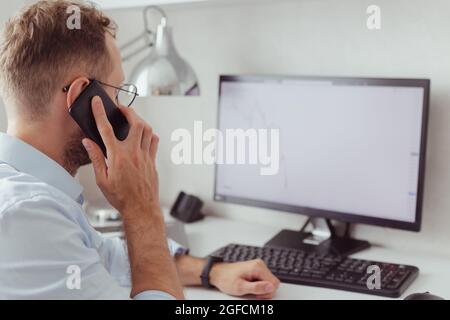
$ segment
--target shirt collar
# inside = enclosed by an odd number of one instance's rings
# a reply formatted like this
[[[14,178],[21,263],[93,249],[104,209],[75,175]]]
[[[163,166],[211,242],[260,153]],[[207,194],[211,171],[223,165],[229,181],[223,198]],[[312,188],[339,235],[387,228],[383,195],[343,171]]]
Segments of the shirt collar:
[[[76,201],[82,198],[81,195],[83,189],[76,179],[71,176],[64,168],[44,154],[30,145],[19,139],[0,132],[0,162],[6,163],[21,172],[31,175],[48,184],[60,190],[65,193],[71,198]]]

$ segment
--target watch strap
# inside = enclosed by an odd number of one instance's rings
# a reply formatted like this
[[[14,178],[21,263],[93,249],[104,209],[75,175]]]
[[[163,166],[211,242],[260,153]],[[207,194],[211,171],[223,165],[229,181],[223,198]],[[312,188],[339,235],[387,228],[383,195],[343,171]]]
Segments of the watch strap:
[[[222,257],[214,256],[209,256],[206,263],[205,267],[204,267],[200,276],[202,286],[206,288],[213,288],[213,287],[210,282],[210,272],[214,264],[218,263],[223,262],[223,258]]]

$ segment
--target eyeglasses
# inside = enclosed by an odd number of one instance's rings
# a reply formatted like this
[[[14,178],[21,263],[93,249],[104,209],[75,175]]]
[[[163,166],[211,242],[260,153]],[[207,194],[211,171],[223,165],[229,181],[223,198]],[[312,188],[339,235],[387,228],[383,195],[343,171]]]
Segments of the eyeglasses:
[[[129,107],[130,107],[136,98],[136,97],[140,95],[137,93],[137,87],[133,84],[124,84],[120,87],[118,87],[108,84],[105,83],[95,79],[88,79],[91,81],[96,81],[102,85],[108,87],[113,88],[117,90],[115,97],[116,103],[122,105]],[[63,92],[67,93],[71,85],[68,85],[63,88]]]

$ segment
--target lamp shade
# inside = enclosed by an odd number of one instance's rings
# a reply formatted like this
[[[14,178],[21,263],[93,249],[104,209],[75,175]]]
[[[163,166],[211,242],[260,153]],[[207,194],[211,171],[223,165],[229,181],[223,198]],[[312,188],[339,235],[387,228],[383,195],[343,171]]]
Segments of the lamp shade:
[[[132,72],[130,78],[131,82],[136,85],[140,96],[195,96],[200,94],[197,76],[192,68],[178,53],[173,41],[171,28],[166,23],[166,18],[163,18],[157,29],[154,48],[151,51],[148,56],[138,63]]]

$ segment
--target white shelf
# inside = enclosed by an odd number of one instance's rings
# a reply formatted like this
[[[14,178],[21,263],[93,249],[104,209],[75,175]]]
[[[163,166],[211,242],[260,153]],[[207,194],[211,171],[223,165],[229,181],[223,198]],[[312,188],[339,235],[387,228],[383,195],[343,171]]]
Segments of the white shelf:
[[[121,0],[93,0],[94,3],[98,4],[100,8],[105,10],[110,9],[121,9],[126,8],[141,7],[151,5],[163,5],[167,4],[188,3],[200,2],[213,1],[211,0],[129,0],[125,1]]]

